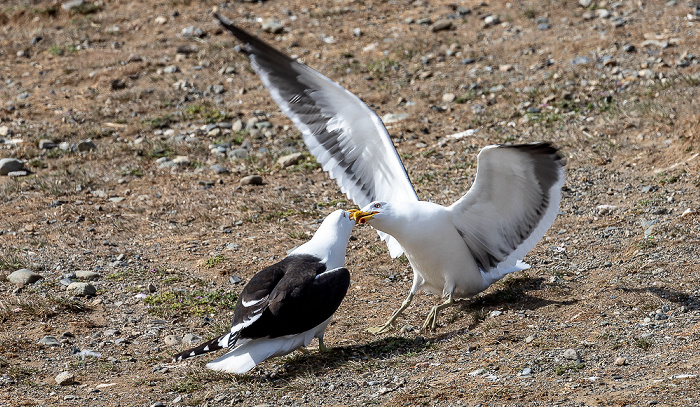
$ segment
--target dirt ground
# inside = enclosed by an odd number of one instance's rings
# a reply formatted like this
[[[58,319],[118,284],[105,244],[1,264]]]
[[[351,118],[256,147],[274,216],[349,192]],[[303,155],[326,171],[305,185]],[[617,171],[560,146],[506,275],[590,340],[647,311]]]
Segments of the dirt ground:
[[[201,406],[256,405],[681,406],[700,405],[700,273],[698,249],[700,226],[700,7],[693,1],[528,1],[524,2],[327,0],[323,1],[201,2],[178,0],[84,2],[76,5],[8,0],[0,4],[0,158],[20,158],[30,172],[23,176],[0,176],[0,405]],[[405,258],[392,260],[372,228],[357,226],[348,248],[347,265],[353,280],[348,294],[325,334],[330,353],[319,354],[314,341],[309,350],[266,361],[244,376],[213,373],[203,366],[216,355],[172,364],[172,354],[227,330],[237,295],[254,272],[278,260],[311,236],[321,219],[337,207],[354,208],[308,153],[298,132],[277,108],[232,39],[209,15],[215,6],[222,15],[338,82],[365,101],[378,115],[405,115],[386,124],[420,198],[448,205],[466,193],[475,175],[478,149],[493,143],[550,141],[559,146],[568,163],[560,215],[543,240],[525,259],[533,268],[510,276],[444,312],[434,333],[417,329],[438,297],[418,294],[392,333],[374,336],[365,329],[384,322],[409,291],[412,274]],[[95,296],[72,296],[65,290],[77,271],[97,271]],[[26,267],[44,278],[21,288],[2,277]],[[304,154],[300,163],[283,168],[277,158],[297,152]],[[74,375],[73,384],[58,385],[55,378],[64,371]],[[263,185],[240,183],[248,175],[262,175]]]

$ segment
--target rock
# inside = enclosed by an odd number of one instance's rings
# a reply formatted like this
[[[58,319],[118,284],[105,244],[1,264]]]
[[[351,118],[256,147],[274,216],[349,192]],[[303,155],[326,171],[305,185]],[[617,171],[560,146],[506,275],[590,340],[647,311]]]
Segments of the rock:
[[[175,346],[180,344],[181,343],[181,339],[179,336],[175,335],[166,335],[164,339],[164,343],[168,346]]]
[[[240,185],[263,185],[263,180],[262,176],[258,175],[250,175],[245,177],[240,180]]]
[[[431,31],[433,32],[437,32],[445,30],[448,30],[452,28],[452,20],[446,19],[442,19],[437,21],[431,26]]]
[[[45,139],[43,139],[38,142],[38,148],[41,149],[52,149],[57,147],[57,144],[51,140]]]
[[[535,340],[535,335],[530,335],[528,336],[524,339],[525,343],[530,343]]]
[[[20,171],[24,168],[24,162],[18,159],[10,158],[4,158],[0,160],[0,175],[7,175],[11,172]]]
[[[148,292],[151,293],[155,293],[157,291],[157,287],[152,283],[148,283],[147,288]]]
[[[193,344],[197,342],[201,341],[202,338],[194,334],[188,333],[183,337],[182,342],[186,344]]]
[[[171,160],[176,165],[180,166],[184,166],[189,165],[191,161],[190,160],[188,156],[177,156]]]
[[[179,71],[178,67],[175,65],[170,65],[163,68],[163,72],[167,74],[171,74],[176,73]]]
[[[645,78],[652,78],[652,80],[655,76],[654,72],[650,69],[643,69],[638,72],[638,76]]]
[[[588,8],[591,5],[592,1],[593,0],[579,0],[578,2],[580,6],[584,8]]]
[[[21,287],[31,284],[43,278],[42,276],[27,269],[21,269],[15,271],[6,277],[12,283]]]
[[[71,1],[63,3],[61,7],[63,10],[68,11],[72,10],[74,8],[82,6],[84,4],[84,0],[73,0],[75,1]]]
[[[489,15],[484,18],[484,26],[487,27],[499,24],[500,22],[500,18],[496,15]]]
[[[572,65],[576,65],[587,64],[591,62],[591,61],[588,57],[584,56],[580,56],[573,59],[571,63]]]
[[[229,172],[229,170],[223,166],[219,164],[214,164],[209,167],[209,169],[213,172],[219,174],[224,174]]]
[[[165,17],[163,16],[159,16],[154,19],[154,23],[158,25],[163,25],[167,23],[168,21],[169,20]]]
[[[97,292],[96,288],[92,285],[88,283],[82,282],[73,282],[66,287],[66,293],[72,296],[96,296]]]
[[[565,350],[562,356],[566,359],[569,360],[578,360],[580,359],[579,355],[577,351],[573,349],[569,349]]]
[[[84,140],[79,142],[78,142],[76,146],[77,151],[82,152],[94,150],[97,148],[95,144],[90,140]]]
[[[513,65],[509,64],[502,64],[504,65],[499,65],[499,71],[504,72],[508,72],[512,70],[513,70]]]
[[[75,277],[79,279],[85,280],[92,281],[99,279],[101,276],[99,273],[91,271],[85,270],[78,270],[76,271],[75,272]]]
[[[60,342],[53,336],[46,336],[44,337],[37,342],[45,346],[59,346]]]
[[[118,336],[122,333],[117,329],[107,329],[104,333],[103,335],[106,337]]]
[[[687,208],[681,215],[681,217],[685,217],[696,214],[697,213],[695,209],[691,208]]]
[[[142,56],[135,54],[130,54],[127,59],[126,62],[128,63],[132,63],[141,62],[144,60]]]
[[[286,168],[290,166],[295,165],[302,161],[304,157],[302,153],[291,153],[293,154],[286,155],[279,158],[278,158],[277,162],[282,168]]]
[[[521,371],[520,376],[528,376],[532,375],[532,369],[528,367],[526,368],[524,368],[522,372]]]
[[[444,93],[442,97],[442,101],[446,103],[450,103],[454,101],[456,99],[456,95],[453,93]]]
[[[65,371],[55,376],[55,380],[58,385],[63,386],[70,385],[75,383],[75,378],[74,374],[66,371]]]
[[[405,120],[409,118],[411,114],[405,113],[389,113],[384,115],[381,119],[384,124],[388,124],[397,122]]]
[[[0,136],[5,137],[11,134],[9,127],[5,126],[0,126]]]
[[[201,38],[207,35],[206,34],[201,28],[190,26],[189,27],[183,28],[181,32],[181,34],[185,37],[194,37]]]
[[[606,9],[601,8],[595,10],[595,15],[599,18],[603,19],[611,17],[610,16],[610,12]]]
[[[242,278],[236,275],[232,275],[229,279],[229,282],[232,284],[237,284],[242,282],[243,280]]]
[[[24,100],[28,98],[29,98],[30,94],[27,92],[22,92],[17,96],[17,100]]]
[[[627,359],[624,357],[617,357],[614,362],[615,365],[618,366],[623,366],[627,364]]]
[[[274,19],[267,19],[262,22],[261,29],[266,32],[276,34],[281,33],[283,30],[283,25],[278,21]]]

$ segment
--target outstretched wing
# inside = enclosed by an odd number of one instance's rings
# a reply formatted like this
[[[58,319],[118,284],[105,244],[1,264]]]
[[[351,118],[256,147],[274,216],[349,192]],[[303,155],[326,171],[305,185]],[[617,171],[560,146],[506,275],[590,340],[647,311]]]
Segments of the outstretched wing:
[[[335,179],[343,192],[360,208],[375,200],[390,201],[417,201],[418,199],[389,135],[379,117],[356,96],[318,72],[280,52],[256,37],[237,27],[225,18],[215,14],[216,19],[244,44],[254,69],[283,113],[287,115],[301,132],[306,145],[331,178]],[[387,241],[392,257],[397,257],[404,251],[393,237],[379,232],[382,239]]]
[[[485,272],[510,269],[531,250],[544,235],[554,221],[559,209],[562,186],[565,180],[564,163],[556,148],[548,143],[531,143],[533,144],[487,146],[479,153],[476,179],[468,193],[448,208],[453,212],[454,224],[475,258],[480,268]]]

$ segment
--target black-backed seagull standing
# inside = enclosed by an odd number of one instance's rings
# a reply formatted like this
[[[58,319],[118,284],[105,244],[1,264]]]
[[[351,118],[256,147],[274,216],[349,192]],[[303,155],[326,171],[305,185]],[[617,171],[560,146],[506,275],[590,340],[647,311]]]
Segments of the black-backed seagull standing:
[[[205,365],[212,370],[244,374],[269,357],[284,355],[309,344],[313,338],[319,338],[319,349],[324,352],[323,336],[332,316],[338,308],[346,294],[350,284],[350,274],[344,266],[347,245],[354,223],[348,211],[336,210],[325,218],[311,240],[300,246],[279,262],[263,269],[252,277],[239,296],[234,312],[232,327],[228,333],[189,350],[176,354],[172,360],[177,361],[224,348],[230,349],[228,353]]]
[[[389,136],[379,117],[357,97],[323,75],[279,51],[220,16],[214,16],[243,43],[252,65],[275,101],[301,132],[310,151],[340,187],[363,210],[353,213],[353,218],[374,226],[386,241],[392,258],[405,253],[414,271],[413,285],[406,300],[383,326],[369,328],[370,332],[379,333],[392,329],[394,321],[409,305],[419,288],[447,297],[444,303],[433,307],[422,328],[435,329],[438,312],[453,303],[454,299],[467,297],[481,292],[508,273],[529,268],[521,259],[541,239],[552,224],[558,212],[564,180],[564,164],[555,147],[547,143],[487,146],[479,152],[476,180],[464,197],[448,207],[419,200]]]

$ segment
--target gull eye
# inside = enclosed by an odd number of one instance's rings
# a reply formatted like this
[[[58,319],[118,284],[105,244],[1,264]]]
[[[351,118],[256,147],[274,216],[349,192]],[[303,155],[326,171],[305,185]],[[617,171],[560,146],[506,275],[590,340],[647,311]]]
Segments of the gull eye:
[[[380,208],[381,206],[381,204],[380,203],[376,203],[372,206],[374,206],[374,208]]]

